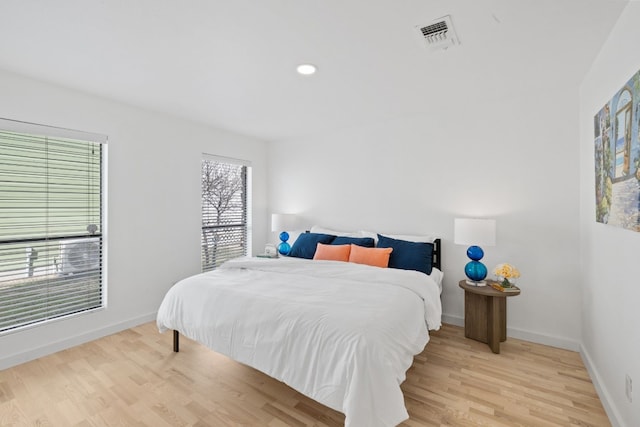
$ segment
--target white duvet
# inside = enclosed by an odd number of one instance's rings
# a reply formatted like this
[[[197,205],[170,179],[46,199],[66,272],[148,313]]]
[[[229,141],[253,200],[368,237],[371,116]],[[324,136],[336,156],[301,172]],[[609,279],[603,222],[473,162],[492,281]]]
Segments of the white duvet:
[[[438,329],[441,324],[440,288],[432,278],[420,272],[379,268],[344,262],[303,260],[290,258],[279,259],[241,258],[226,263],[215,271],[194,276],[179,282],[170,289],[159,308],[157,323],[161,332],[172,329],[240,362],[253,367],[281,381],[321,403],[345,414],[345,425],[349,427],[394,426],[408,418],[400,386],[415,355],[420,353],[428,341],[428,329]]]

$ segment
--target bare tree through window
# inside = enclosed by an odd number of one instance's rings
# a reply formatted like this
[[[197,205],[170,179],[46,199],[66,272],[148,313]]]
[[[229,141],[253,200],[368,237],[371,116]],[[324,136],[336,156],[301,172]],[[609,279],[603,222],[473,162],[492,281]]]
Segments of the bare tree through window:
[[[203,271],[214,269],[225,261],[232,258],[246,254],[247,226],[247,166],[205,159],[202,162],[202,267]]]

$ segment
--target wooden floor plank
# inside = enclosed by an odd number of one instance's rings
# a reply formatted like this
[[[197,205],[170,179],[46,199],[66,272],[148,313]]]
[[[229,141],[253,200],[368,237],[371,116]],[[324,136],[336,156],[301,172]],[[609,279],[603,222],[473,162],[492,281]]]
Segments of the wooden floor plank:
[[[284,384],[187,339],[182,340],[180,354],[172,353],[172,334],[159,334],[152,322],[0,372],[0,426],[27,426],[40,425],[90,427],[135,426],[199,427],[210,426],[301,426],[336,427],[344,424],[344,415],[307,398]],[[401,426],[486,426],[499,427],[522,426],[611,426],[578,353],[509,338],[501,347],[501,354],[493,354],[487,345],[465,338],[463,328],[445,325],[440,331],[434,332],[425,350],[415,358],[402,388],[410,418]]]

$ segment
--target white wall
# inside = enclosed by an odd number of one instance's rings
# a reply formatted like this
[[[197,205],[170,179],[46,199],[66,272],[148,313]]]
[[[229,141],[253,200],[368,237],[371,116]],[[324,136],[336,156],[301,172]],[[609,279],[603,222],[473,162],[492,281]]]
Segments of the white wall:
[[[578,140],[578,81],[546,81],[539,84],[548,89],[528,92],[512,87],[513,97],[496,100],[488,88],[438,101],[437,109],[368,126],[356,127],[300,140],[270,143],[269,199],[272,211],[297,213],[305,217],[307,226],[316,223],[338,229],[366,229],[390,233],[435,233],[444,239],[444,320],[458,324],[463,323],[464,297],[458,283],[464,276],[463,268],[467,260],[465,247],[452,244],[454,217],[487,217],[497,219],[497,247],[485,247],[485,262],[490,269],[500,262],[511,262],[521,270],[522,295],[508,300],[508,335],[577,350],[580,333],[580,290],[578,270]],[[534,70],[522,79],[538,78]]]
[[[163,296],[170,286],[179,279],[200,271],[200,162],[202,152],[252,161],[253,185],[254,252],[260,252],[264,246],[267,227],[266,194],[266,143],[161,114],[146,111],[6,73],[0,73],[0,117],[104,134],[108,135],[108,272],[108,308],[99,311],[0,336],[0,369],[8,366],[153,319]]]
[[[640,308],[640,282],[638,272],[640,248],[640,233],[595,222],[594,157],[594,140],[593,117],[629,79],[635,73],[640,69],[640,59],[637,54],[637,42],[640,38],[640,2],[631,2],[623,13],[582,84],[580,92],[580,173],[581,277],[583,285],[582,318],[582,352],[590,368],[593,377],[599,385],[601,395],[614,425],[640,426],[640,395],[636,390],[633,404],[627,401],[625,395],[625,374],[629,374],[635,382],[637,391],[640,381],[640,333],[638,329],[638,312]]]

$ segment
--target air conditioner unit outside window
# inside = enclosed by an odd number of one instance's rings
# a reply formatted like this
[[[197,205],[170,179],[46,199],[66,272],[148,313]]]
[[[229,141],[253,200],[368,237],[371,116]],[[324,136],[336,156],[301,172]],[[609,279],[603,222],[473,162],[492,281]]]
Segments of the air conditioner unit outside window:
[[[92,237],[88,238],[84,238],[65,240],[60,243],[60,257],[59,274],[71,274],[95,270],[100,268],[101,247],[100,237]]]

